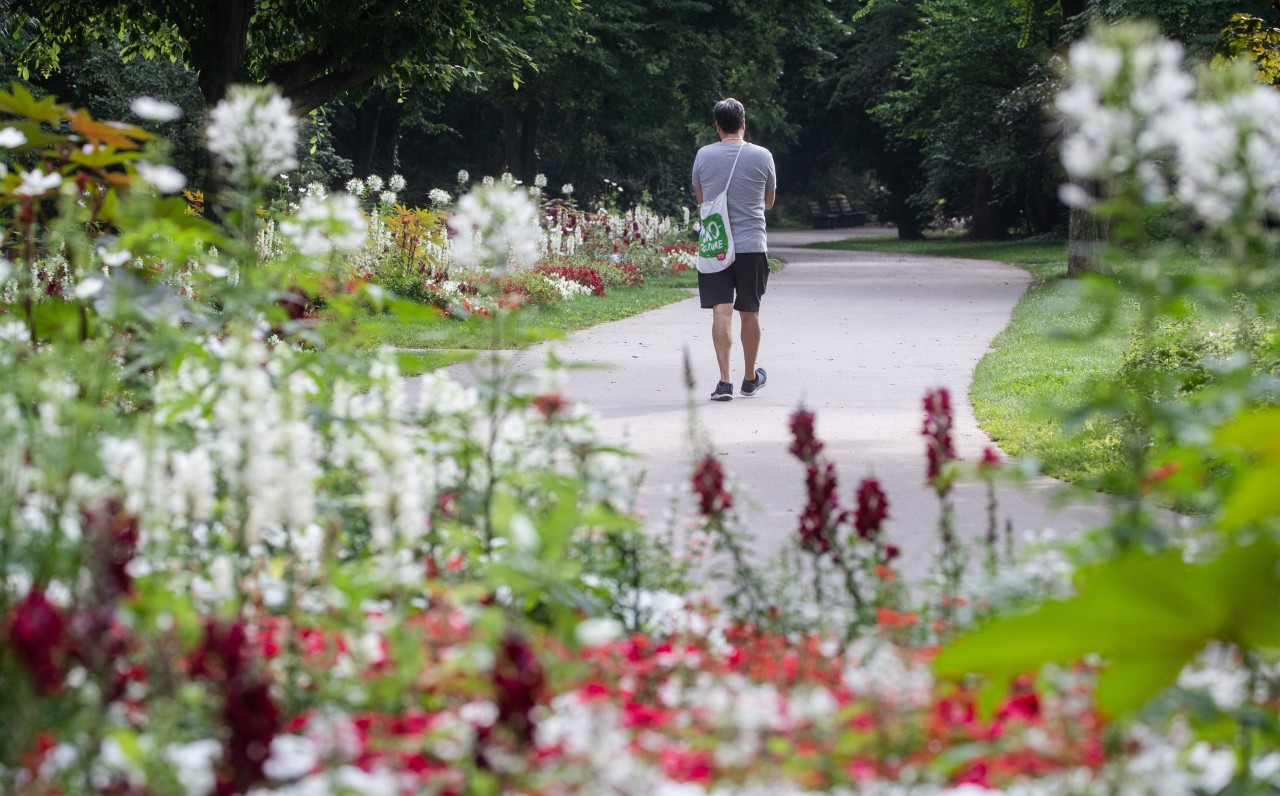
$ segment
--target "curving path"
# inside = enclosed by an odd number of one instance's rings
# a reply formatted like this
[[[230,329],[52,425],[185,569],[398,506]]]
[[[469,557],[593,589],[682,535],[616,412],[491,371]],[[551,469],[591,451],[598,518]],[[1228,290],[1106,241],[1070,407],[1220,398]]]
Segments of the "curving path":
[[[791,540],[804,502],[803,467],[788,454],[790,413],[802,403],[817,413],[817,431],[839,471],[841,502],[850,506],[857,480],[874,473],[887,492],[890,504],[889,539],[903,549],[903,569],[910,578],[922,575],[929,569],[939,509],[925,483],[921,399],[928,387],[948,386],[956,408],[955,445],[960,457],[974,460],[991,441],[977,426],[966,398],[972,372],[1031,280],[1018,267],[994,262],[807,249],[799,247],[816,240],[885,233],[874,229],[770,234],[771,253],[788,261],[785,271],[772,276],[762,310],[763,339],[760,362],[769,372],[769,385],[756,396],[718,404],[706,400],[717,379],[710,339],[710,315],[693,299],[581,332],[554,344],[560,358],[599,367],[573,371],[566,392],[571,399],[591,403],[600,414],[603,437],[623,444],[642,456],[634,466],[645,471],[639,506],[651,528],[662,529],[674,493],[681,502],[677,517],[691,517],[694,509],[688,494],[691,454],[682,363],[687,348],[694,364],[698,419],[737,485],[736,495],[758,554],[769,555]],[[1049,527],[1067,534],[1100,523],[1104,509],[1075,503],[1055,510],[1058,483],[1041,477],[1025,487],[1000,487],[1000,517],[1010,517],[1018,531]],[[960,534],[974,537],[986,530],[985,489],[977,485],[960,487],[956,501]],[[743,376],[736,340],[733,362],[735,385]],[[536,363],[545,353],[536,347],[521,356]],[[465,365],[454,372],[466,380]]]

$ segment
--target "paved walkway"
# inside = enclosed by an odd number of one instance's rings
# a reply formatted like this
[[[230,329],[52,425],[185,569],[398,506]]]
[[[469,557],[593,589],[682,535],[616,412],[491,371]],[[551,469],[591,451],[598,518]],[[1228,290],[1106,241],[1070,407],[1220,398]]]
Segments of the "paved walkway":
[[[883,229],[771,233],[771,253],[788,261],[785,271],[772,276],[762,310],[763,340],[759,363],[769,371],[769,385],[755,397],[714,404],[706,399],[718,379],[710,338],[710,315],[693,299],[581,332],[554,344],[558,355],[569,362],[598,364],[598,368],[573,371],[567,392],[571,399],[590,402],[600,414],[602,435],[641,454],[636,467],[646,472],[639,503],[650,528],[661,529],[673,493],[680,496],[679,518],[693,516],[687,485],[691,470],[682,358],[687,349],[695,366],[697,416],[733,478],[759,555],[768,556],[792,540],[804,502],[803,467],[788,454],[790,413],[801,403],[817,413],[817,432],[839,469],[841,502],[851,505],[854,486],[864,476],[874,474],[887,491],[890,504],[889,539],[904,550],[903,569],[911,577],[928,571],[937,534],[938,505],[925,485],[921,398],[929,387],[948,386],[956,404],[955,444],[960,457],[973,460],[990,441],[976,424],[966,397],[972,372],[1031,280],[1028,274],[1015,266],[985,261],[816,250],[799,247],[817,240],[886,233]],[[1099,523],[1104,515],[1100,507],[1075,504],[1059,511],[1051,507],[1058,483],[1042,477],[1025,488],[1000,487],[1000,517],[1010,517],[1018,531],[1049,527],[1068,534]],[[975,484],[958,489],[957,500],[959,531],[970,538],[986,528],[985,489]],[[735,321],[734,381],[743,378]],[[539,347],[521,355],[531,362],[545,355]]]

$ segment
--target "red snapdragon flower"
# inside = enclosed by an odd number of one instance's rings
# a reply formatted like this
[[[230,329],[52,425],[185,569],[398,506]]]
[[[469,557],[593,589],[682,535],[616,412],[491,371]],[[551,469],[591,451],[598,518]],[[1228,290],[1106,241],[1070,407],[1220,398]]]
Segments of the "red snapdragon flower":
[[[815,414],[802,408],[796,410],[791,416],[789,424],[794,440],[789,449],[790,453],[798,458],[803,463],[811,465],[825,445],[815,437]]]
[[[92,550],[99,568],[97,597],[105,603],[132,592],[132,579],[127,570],[128,565],[135,555],[139,539],[139,525],[137,517],[126,511],[123,502],[118,498],[112,497],[81,510],[81,517],[85,536],[91,540]]]
[[[713,455],[707,454],[699,463],[692,478],[693,489],[699,500],[699,511],[705,517],[711,517],[727,510],[732,506],[732,494],[725,489],[725,478],[722,466]]]
[[[866,478],[860,484],[856,492],[856,503],[854,525],[859,537],[865,540],[875,539],[881,534],[883,524],[888,516],[888,499],[875,478]]]
[[[228,730],[215,791],[216,796],[233,796],[244,793],[266,779],[264,767],[272,741],[283,723],[280,711],[270,693],[270,682],[251,667],[248,634],[242,619],[224,624],[211,619],[206,622],[205,639],[192,658],[191,674],[204,677],[221,690],[223,701],[220,717]]]
[[[837,479],[834,466],[831,462],[826,462],[820,470],[817,464],[811,464],[806,470],[807,503],[801,515],[799,529],[801,549],[820,555],[831,552],[834,543],[833,534],[835,528],[843,518],[839,508],[837,494]]]
[[[956,458],[951,436],[953,420],[949,391],[945,388],[927,391],[923,401],[924,419],[922,433],[926,438],[928,462],[927,477],[930,482],[936,481],[940,476],[944,465]]]
[[[23,600],[13,606],[8,623],[7,642],[30,672],[40,690],[46,693],[51,693],[59,689],[63,681],[63,662],[67,641],[65,620],[56,607],[49,602],[43,590],[32,589]]]
[[[479,744],[477,750],[477,760],[483,767],[489,767],[485,748],[493,739],[493,728],[504,727],[518,749],[525,751],[533,748],[536,728],[536,722],[533,712],[546,690],[546,676],[537,655],[526,638],[518,632],[509,629],[499,645],[491,677],[494,689],[494,700],[498,710],[495,726],[478,728]]]

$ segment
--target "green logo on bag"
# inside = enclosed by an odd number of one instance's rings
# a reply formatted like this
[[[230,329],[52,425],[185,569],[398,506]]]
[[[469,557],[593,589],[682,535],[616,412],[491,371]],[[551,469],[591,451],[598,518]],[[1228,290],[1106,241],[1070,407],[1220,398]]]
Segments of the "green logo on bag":
[[[728,253],[728,240],[725,230],[724,221],[720,213],[713,213],[702,219],[699,240],[699,247],[698,256],[704,258],[719,258]]]

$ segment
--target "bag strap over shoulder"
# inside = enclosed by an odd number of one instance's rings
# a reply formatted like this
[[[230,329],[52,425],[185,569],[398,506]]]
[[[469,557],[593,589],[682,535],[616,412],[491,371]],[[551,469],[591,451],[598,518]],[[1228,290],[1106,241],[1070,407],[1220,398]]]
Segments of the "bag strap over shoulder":
[[[740,146],[733,165],[725,187],[726,194],[733,176],[733,175],[736,170],[736,165],[742,153],[742,150],[749,146],[745,141]]]

